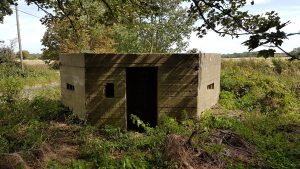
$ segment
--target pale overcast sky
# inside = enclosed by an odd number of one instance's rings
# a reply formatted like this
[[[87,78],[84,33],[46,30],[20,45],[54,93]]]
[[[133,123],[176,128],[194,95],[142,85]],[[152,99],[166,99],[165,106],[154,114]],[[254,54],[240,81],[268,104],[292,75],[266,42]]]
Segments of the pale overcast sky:
[[[27,6],[22,0],[19,4],[19,10],[23,12],[19,12],[23,50],[27,50],[33,53],[41,53],[42,46],[40,41],[45,31],[45,27],[41,24],[39,20],[44,14],[43,12],[39,11],[35,5]],[[255,14],[260,14],[264,12],[273,10],[279,13],[284,22],[290,20],[292,23],[285,28],[285,31],[290,32],[300,32],[300,0],[254,0],[255,4],[254,6],[249,5],[245,8]],[[248,38],[246,37],[236,39],[232,39],[229,37],[220,37],[211,31],[210,33],[201,39],[197,37],[195,33],[192,33],[190,41],[189,49],[193,48],[197,48],[203,52],[222,53],[227,53],[242,52],[247,51],[247,48],[240,44]],[[0,25],[0,40],[3,40],[7,42],[12,39],[16,39],[17,35],[16,23],[15,14],[4,17],[4,23]],[[283,48],[288,51],[291,51],[293,48],[300,47],[300,35],[294,36],[284,42]],[[34,15],[34,16],[29,15],[24,13],[25,12]],[[18,50],[17,46],[15,50]],[[251,0],[249,0],[250,5]]]

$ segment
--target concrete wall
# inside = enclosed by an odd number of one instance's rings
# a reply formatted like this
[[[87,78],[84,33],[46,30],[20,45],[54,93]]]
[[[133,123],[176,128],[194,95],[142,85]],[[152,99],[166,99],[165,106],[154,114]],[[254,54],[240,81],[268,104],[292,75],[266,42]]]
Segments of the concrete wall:
[[[199,54],[72,54],[61,56],[61,66],[62,100],[64,104],[72,109],[79,116],[86,119],[92,124],[99,126],[109,124],[120,127],[126,128],[127,123],[126,108],[126,67],[158,67],[158,115],[167,114],[174,117],[179,117],[185,109],[190,116],[195,116],[206,109],[217,103],[219,94],[220,76],[220,59],[219,55],[211,54],[203,54],[199,56]],[[104,92],[106,83],[114,83],[115,94],[115,98],[106,98]],[[75,91],[70,91],[66,89],[66,83],[72,83],[75,87]],[[206,85],[214,83],[214,90],[208,90]]]
[[[108,124],[121,127],[126,129],[126,115],[125,92],[126,80],[125,72],[125,68],[113,67],[104,67],[106,66],[100,67],[100,65],[97,67],[86,67],[86,84],[85,88],[86,92],[86,105],[87,109],[86,110],[87,118],[90,123],[98,126],[102,126]],[[114,92],[115,96],[112,98],[106,98],[104,90],[107,83],[114,83]],[[105,63],[110,63],[108,62],[102,62]]]
[[[158,67],[158,110],[159,114],[165,113],[174,117],[178,117],[184,110],[188,111],[190,115],[197,115],[197,87],[199,55],[197,54],[131,54],[127,55],[105,54],[100,55],[90,54],[85,54],[86,76],[86,112],[88,115],[88,121],[96,125],[110,124],[122,127],[126,127],[127,118],[126,113],[126,67]],[[106,83],[115,83],[115,98],[106,98],[104,95],[104,91]]]
[[[220,89],[220,80],[221,62],[221,58],[219,54],[212,54],[202,53],[199,62],[199,69],[198,90],[198,99],[197,104],[198,110],[198,115],[199,115],[204,111],[210,108],[217,103],[219,99]]]
[[[195,116],[197,113],[197,100],[198,90],[197,92],[198,82],[199,54],[185,54],[183,55],[171,55],[164,63],[159,66],[158,71],[158,103],[159,115],[166,114],[169,116],[178,118],[182,115],[183,111],[187,111],[190,116]]]
[[[63,104],[71,109],[74,113],[74,114],[83,119],[86,117],[85,102],[85,76],[84,59],[84,55],[82,54],[71,54],[67,55],[61,55],[60,58],[61,66],[60,66],[61,88],[61,93],[62,97],[61,99]],[[74,90],[71,90],[67,88],[67,84],[72,85],[74,86]]]

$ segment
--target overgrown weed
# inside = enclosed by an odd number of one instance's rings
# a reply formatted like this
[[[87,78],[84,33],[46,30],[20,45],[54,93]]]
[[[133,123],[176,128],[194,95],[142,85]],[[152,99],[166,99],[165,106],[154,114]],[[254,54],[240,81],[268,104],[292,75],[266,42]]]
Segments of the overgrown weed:
[[[300,152],[300,117],[299,88],[300,81],[299,77],[300,67],[298,62],[275,61],[271,64],[263,61],[245,61],[237,62],[227,61],[222,64],[220,109],[211,110],[203,114],[200,119],[189,119],[183,111],[181,122],[169,117],[161,116],[158,127],[152,128],[137,118],[133,117],[134,122],[144,128],[144,132],[140,133],[124,130],[110,126],[103,128],[98,128],[77,122],[76,118],[72,115],[68,114],[59,101],[59,88],[48,89],[35,93],[32,99],[20,99],[19,95],[25,84],[36,84],[36,82],[28,83],[24,79],[31,80],[17,70],[13,70],[6,75],[2,74],[5,80],[1,80],[0,87],[2,94],[0,98],[0,153],[27,152],[38,147],[50,137],[65,133],[54,133],[48,129],[51,123],[60,121],[69,125],[78,126],[79,132],[72,135],[73,143],[79,146],[79,157],[68,164],[62,164],[57,161],[53,160],[48,163],[48,168],[151,168],[166,168],[175,166],[164,155],[164,141],[168,135],[174,134],[187,139],[197,130],[198,134],[191,138],[192,148],[199,150],[211,157],[215,155],[225,163],[227,168],[300,168],[299,160]],[[213,135],[221,131],[226,131],[254,146],[256,159],[251,163],[243,163],[235,159],[227,157],[225,151],[226,145],[209,141]],[[47,76],[47,73],[41,72],[37,75]],[[233,116],[227,112],[239,112]],[[7,88],[8,83],[16,87]],[[217,135],[218,139],[222,141],[223,137]],[[11,69],[6,67],[1,70]],[[224,113],[215,113],[214,111],[222,112]]]
[[[291,62],[282,60],[273,60],[272,64],[251,61],[228,61],[222,62],[221,89],[220,103],[223,109],[236,110],[244,110],[242,121],[236,118],[220,117],[215,117],[215,115],[210,115],[207,119],[213,123],[215,128],[221,127],[224,128],[230,128],[238,134],[250,142],[256,145],[261,163],[260,167],[267,168],[299,168],[298,158],[300,154],[300,136],[298,132],[300,124],[300,103],[297,85],[299,84],[300,62],[296,61]]]

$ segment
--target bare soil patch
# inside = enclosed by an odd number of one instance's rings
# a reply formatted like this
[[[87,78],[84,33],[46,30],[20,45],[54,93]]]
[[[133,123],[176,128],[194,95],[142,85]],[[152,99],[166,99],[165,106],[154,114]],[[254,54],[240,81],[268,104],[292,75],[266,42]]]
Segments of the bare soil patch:
[[[27,169],[35,169],[46,168],[48,163],[51,161],[56,161],[62,164],[70,164],[72,160],[79,158],[79,145],[74,144],[74,136],[79,132],[79,127],[75,126],[71,126],[66,124],[60,123],[55,123],[50,125],[49,130],[52,134],[49,137],[39,148],[30,150],[29,152],[21,153],[14,153],[3,155],[1,155],[0,162],[0,168],[14,169],[20,167]]]
[[[219,169],[226,168],[226,160],[223,160],[226,158],[233,161],[246,164],[255,163],[257,162],[255,155],[256,151],[255,146],[250,144],[240,137],[229,130],[217,130],[217,131],[210,133],[205,142],[206,145],[211,145],[215,144],[224,146],[224,149],[219,153],[210,153],[204,150],[203,145],[192,145],[188,144],[188,139],[178,135],[172,134],[173,135],[168,135],[165,141],[163,149],[165,158],[173,163],[173,168],[190,169]]]

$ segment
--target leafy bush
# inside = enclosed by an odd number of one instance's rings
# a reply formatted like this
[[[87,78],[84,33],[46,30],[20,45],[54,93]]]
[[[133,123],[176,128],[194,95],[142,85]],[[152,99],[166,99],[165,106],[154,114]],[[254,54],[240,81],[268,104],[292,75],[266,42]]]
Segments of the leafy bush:
[[[5,63],[12,62],[16,57],[13,51],[14,42],[12,41],[10,46],[8,46],[4,45],[4,42],[2,41],[0,41],[0,64],[3,63]]]
[[[20,94],[24,86],[21,81],[17,78],[10,77],[5,79],[0,80],[0,102],[5,103],[13,103],[17,101],[20,97]]]
[[[93,127],[87,126],[82,129],[77,139],[77,141],[81,142],[81,158],[88,162],[93,163],[94,167],[107,168],[153,168],[154,166],[160,168],[165,168],[166,162],[162,154],[162,144],[167,134],[175,133],[187,136],[191,134],[194,128],[195,124],[189,120],[179,123],[174,119],[169,117],[163,116],[161,119],[159,127],[155,128],[151,128],[136,117],[133,118],[134,121],[139,123],[144,128],[145,132],[141,133],[123,131],[117,128],[107,126],[103,129],[98,129]]]
[[[46,97],[37,96],[30,102],[30,106],[31,110],[34,114],[34,116],[39,118],[40,120],[44,121],[48,121],[56,119],[59,119],[63,113],[63,112],[65,109],[61,103],[57,100],[53,100],[45,98]]]
[[[45,139],[46,134],[47,133],[41,132],[45,130],[45,124],[37,121],[36,120],[32,120],[30,121],[23,123],[25,124],[18,123],[17,125],[1,126],[0,134],[1,138],[1,147],[5,148],[2,153],[6,153],[17,152],[23,150],[28,150],[33,148],[37,148]]]
[[[243,121],[233,117],[229,117],[210,115],[206,117],[207,124],[212,128],[229,128],[239,135],[243,137],[250,142],[256,145],[258,151],[257,155],[261,161],[260,167],[265,168],[300,168],[297,157],[300,153],[299,142],[299,135],[295,134],[299,128],[300,120],[300,106],[298,90],[300,67],[299,61],[290,62],[285,60],[272,60],[272,63],[257,61],[259,62],[249,61],[228,61],[222,62],[221,87],[220,103],[223,108],[233,110],[242,110],[247,111],[241,114]]]
[[[0,78],[3,84],[9,78],[17,80],[21,83],[26,86],[31,86],[35,85],[48,84],[52,82],[57,82],[59,78],[59,75],[56,70],[48,69],[47,67],[43,66],[40,67],[36,66],[26,66],[25,70],[23,71],[17,63],[13,62],[8,62],[10,63],[5,62],[5,63],[0,64]]]
[[[227,109],[234,109],[238,108],[236,106],[235,97],[234,93],[227,91],[221,91],[220,96],[220,104]]]
[[[2,80],[7,79],[5,78],[12,77],[16,78],[27,77],[26,72],[23,72],[20,67],[19,67],[17,63],[13,62],[6,62],[1,64],[0,65],[0,75]]]
[[[38,83],[42,81],[41,79],[48,79],[47,75],[54,74],[48,70],[27,69],[23,72],[15,62],[4,62],[0,64],[0,153],[27,152],[40,146],[40,144],[44,142],[48,136],[47,125],[47,120],[52,120],[62,113],[63,108],[57,98],[57,91],[52,92],[48,90],[42,91],[45,93],[40,93],[31,100],[23,97],[22,92],[24,89],[25,85]],[[57,76],[56,71],[55,76]]]
[[[88,169],[92,168],[92,164],[82,160],[72,160],[70,166],[66,166],[59,163],[60,162],[52,161],[48,162],[47,168],[50,169]]]
[[[274,60],[273,63],[275,67],[274,70],[267,62],[241,61],[228,61],[224,62],[221,77],[221,89],[220,102],[223,107],[229,109],[239,109],[247,111],[257,111],[265,113],[269,113],[278,114],[297,111],[300,109],[297,93],[298,88],[290,83],[295,81],[294,75],[300,72],[300,67],[293,64],[298,64],[282,60]],[[285,74],[278,75],[278,67],[283,70],[283,68],[287,70]],[[287,76],[286,74],[291,75],[292,76]]]

